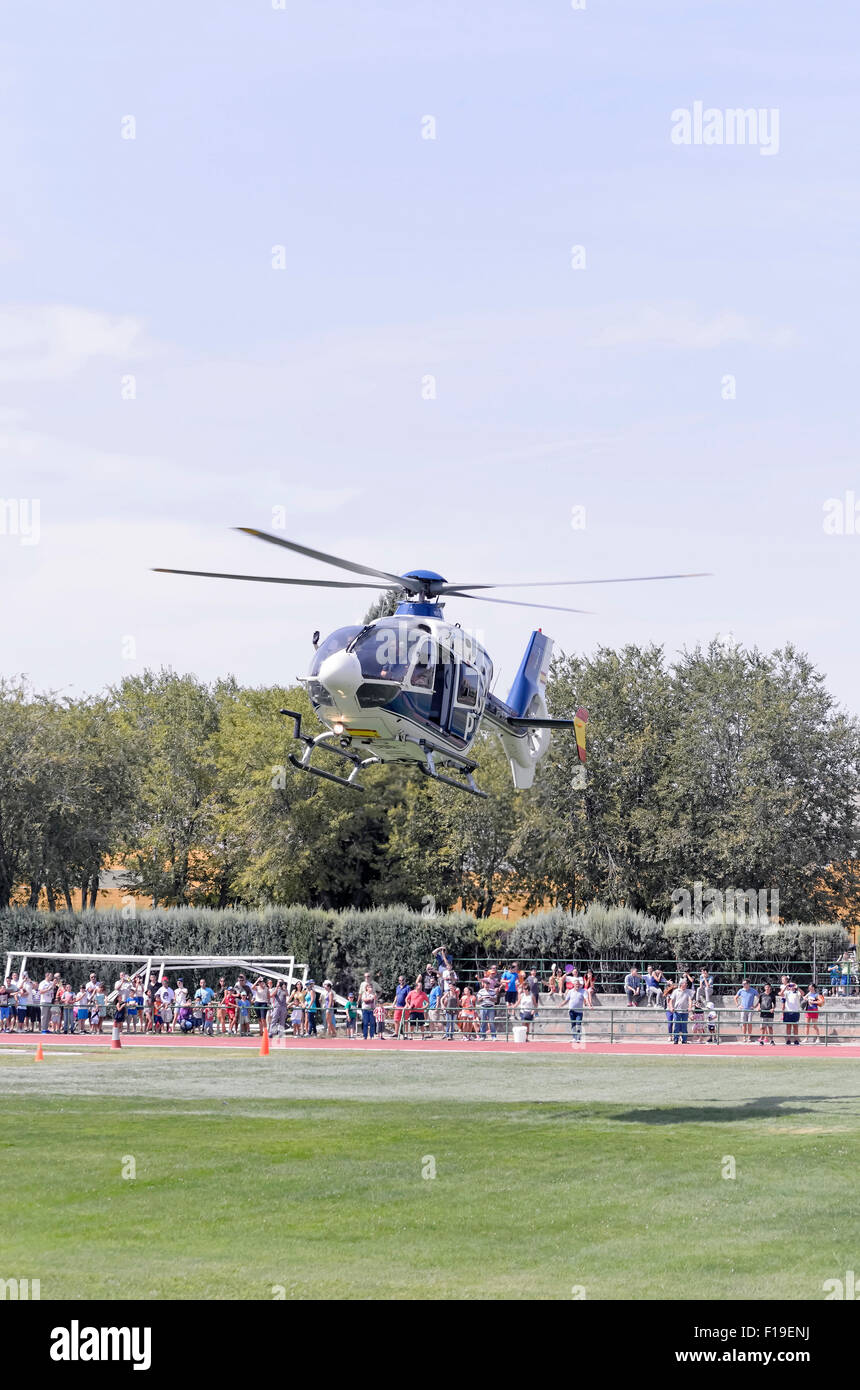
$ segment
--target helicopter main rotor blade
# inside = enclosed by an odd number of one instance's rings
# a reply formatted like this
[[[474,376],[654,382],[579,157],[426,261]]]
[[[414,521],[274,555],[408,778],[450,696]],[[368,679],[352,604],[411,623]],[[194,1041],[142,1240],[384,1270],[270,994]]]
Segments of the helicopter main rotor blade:
[[[656,575],[586,580],[556,581],[536,581],[484,584],[466,584],[446,585],[440,592],[460,592],[467,590],[506,587],[549,587],[655,581],[703,577],[711,577],[711,572],[696,572],[694,573]]]
[[[251,536],[287,549],[291,551],[355,573],[386,580],[400,587],[404,585],[403,577],[378,569],[364,566],[299,544],[254,528],[238,527],[234,529]]]
[[[337,581],[305,579],[213,572],[195,571],[162,567],[153,567],[153,572],[187,575],[198,577],[208,577],[256,582],[263,582],[303,586],[324,587],[347,589],[356,589],[369,588],[387,590],[395,587],[381,583],[356,583],[345,581]]]
[[[518,606],[530,608],[549,609],[571,613],[590,614],[594,610],[585,610],[544,603],[537,600],[533,602],[508,600],[490,597],[484,594],[464,592],[447,586],[442,592],[448,595],[509,606]]]

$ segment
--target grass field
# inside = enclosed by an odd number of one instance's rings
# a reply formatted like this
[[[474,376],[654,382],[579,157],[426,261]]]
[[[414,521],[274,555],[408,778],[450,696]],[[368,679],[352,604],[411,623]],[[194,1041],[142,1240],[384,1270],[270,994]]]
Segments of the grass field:
[[[0,1196],[5,1214],[0,1277],[40,1278],[42,1298],[165,1298],[268,1299],[281,1287],[287,1298],[569,1298],[577,1287],[590,1299],[822,1299],[822,1282],[860,1268],[856,1196],[860,1119],[857,1061],[804,1057],[694,1058],[274,1052],[270,1057],[184,1048],[174,1051],[88,1049],[35,1064],[30,1053],[0,1052]]]

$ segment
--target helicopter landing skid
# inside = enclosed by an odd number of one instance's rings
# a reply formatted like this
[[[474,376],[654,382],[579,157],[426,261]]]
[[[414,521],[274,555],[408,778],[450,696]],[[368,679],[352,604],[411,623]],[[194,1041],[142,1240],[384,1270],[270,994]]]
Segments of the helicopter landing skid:
[[[433,754],[431,750],[424,748],[426,763],[417,763],[420,771],[431,778],[481,798],[487,798],[488,794],[475,785],[473,775],[478,764],[465,761],[457,765],[463,776],[460,780],[437,772]]]
[[[311,736],[301,732],[301,713],[283,708],[280,713],[293,719],[294,723],[294,737],[305,743],[306,747],[301,759],[291,752],[288,756],[289,763],[297,770],[308,773],[353,789],[361,793],[366,789],[354,780],[362,768],[379,760],[374,757],[362,759],[356,754],[340,748],[331,742],[332,734],[328,731],[320,735]],[[323,748],[353,764],[353,769],[347,778],[337,774],[312,765],[311,761],[314,751],[318,748]]]

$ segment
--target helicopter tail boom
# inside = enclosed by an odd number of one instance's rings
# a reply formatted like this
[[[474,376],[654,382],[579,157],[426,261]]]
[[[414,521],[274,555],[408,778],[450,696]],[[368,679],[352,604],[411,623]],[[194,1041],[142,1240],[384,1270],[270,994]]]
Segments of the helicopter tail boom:
[[[506,703],[489,696],[484,715],[495,726],[508,758],[515,788],[526,789],[532,786],[537,764],[547,751],[552,731],[575,732],[580,761],[585,762],[585,723],[588,714],[583,710],[578,710],[574,719],[555,719],[550,717],[546,706],[545,690],[553,648],[553,640],[538,630],[530,638]]]

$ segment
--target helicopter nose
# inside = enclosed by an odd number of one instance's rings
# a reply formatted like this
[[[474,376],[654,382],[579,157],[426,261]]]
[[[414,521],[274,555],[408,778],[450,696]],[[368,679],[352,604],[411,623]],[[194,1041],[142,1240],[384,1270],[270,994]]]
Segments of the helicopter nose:
[[[359,660],[356,655],[343,649],[332,654],[321,664],[318,675],[320,681],[332,696],[340,700],[354,700],[355,694],[363,679]]]

